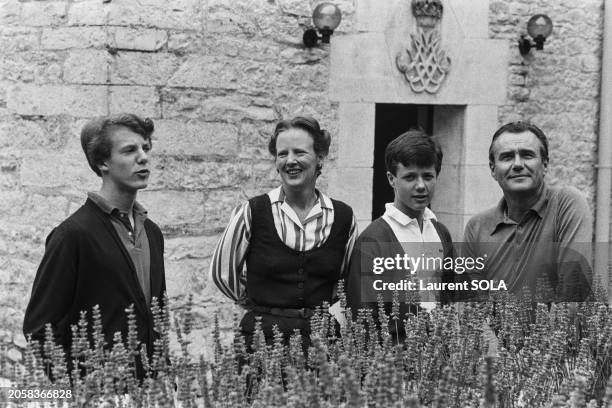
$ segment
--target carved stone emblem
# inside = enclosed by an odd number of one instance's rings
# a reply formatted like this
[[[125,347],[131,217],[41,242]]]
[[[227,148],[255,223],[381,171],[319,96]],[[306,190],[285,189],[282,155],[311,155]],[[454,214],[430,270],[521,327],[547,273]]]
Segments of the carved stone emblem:
[[[450,58],[441,47],[441,36],[436,27],[442,16],[443,7],[440,0],[412,0],[412,11],[417,21],[417,32],[410,35],[412,41],[405,50],[398,53],[396,57],[396,64],[399,70],[403,73],[411,88],[416,93],[426,92],[433,94],[438,91],[450,68],[451,62]]]

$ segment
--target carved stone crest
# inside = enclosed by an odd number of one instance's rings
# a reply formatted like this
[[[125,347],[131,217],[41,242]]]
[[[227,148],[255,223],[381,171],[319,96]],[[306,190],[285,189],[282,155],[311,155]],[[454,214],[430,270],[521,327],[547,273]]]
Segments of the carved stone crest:
[[[417,32],[410,35],[412,41],[407,48],[396,55],[396,64],[399,70],[403,73],[411,88],[416,93],[426,92],[433,94],[438,91],[450,68],[451,62],[450,58],[442,48],[440,32],[436,27],[442,16],[443,8],[441,0],[412,0],[412,11],[417,21]]]

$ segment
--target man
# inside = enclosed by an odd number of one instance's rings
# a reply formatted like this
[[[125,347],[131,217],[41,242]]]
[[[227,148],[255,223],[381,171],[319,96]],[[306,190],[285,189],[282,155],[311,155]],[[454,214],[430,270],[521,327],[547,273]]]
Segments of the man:
[[[592,236],[590,212],[586,201],[576,189],[567,187],[553,187],[546,185],[545,176],[549,162],[547,137],[537,126],[526,122],[511,122],[499,128],[493,136],[489,151],[489,165],[492,177],[497,181],[503,192],[503,197],[497,206],[474,216],[468,223],[465,230],[465,243],[466,255],[486,257],[483,274],[471,276],[475,278],[493,280],[495,285],[503,281],[508,290],[516,294],[536,295],[538,301],[572,301],[585,299],[590,292],[590,244]]]
[[[441,260],[446,257],[453,258],[453,247],[451,237],[446,227],[436,219],[435,214],[428,207],[434,195],[437,180],[441,167],[443,154],[438,143],[421,130],[410,130],[390,142],[385,151],[385,159],[388,181],[394,192],[394,202],[386,204],[386,211],[382,216],[372,222],[357,239],[351,259],[347,284],[347,302],[353,311],[366,306],[372,307],[376,313],[376,298],[379,293],[386,302],[387,314],[391,311],[391,303],[389,298],[393,295],[393,290],[385,290],[377,280],[392,283],[400,281],[408,275],[415,275],[419,278],[432,279],[434,275],[446,282],[452,281],[452,271],[431,270],[411,264],[407,265],[394,263],[393,268],[383,271],[376,270],[377,265],[383,264],[378,259],[394,259],[405,254],[417,258],[424,257]],[[401,324],[391,324],[389,329],[393,339],[401,342],[405,336],[405,331]],[[400,290],[402,304],[399,311],[399,322],[403,321],[403,315],[412,309],[403,301],[405,290]],[[429,294],[442,295],[442,299],[422,298],[426,300],[436,300],[449,301],[448,292]],[[433,303],[421,303],[425,308],[433,307]],[[417,286],[415,292],[419,291]]]
[[[128,327],[125,309],[134,304],[139,343],[146,344],[148,352],[153,351],[153,342],[156,336],[153,329],[153,319],[150,309],[152,298],[163,299],[165,288],[162,233],[157,225],[147,218],[147,211],[135,200],[138,190],[146,188],[149,178],[149,152],[152,146],[151,137],[154,127],[150,119],[144,120],[133,114],[120,114],[94,119],[85,125],[81,133],[81,144],[90,167],[103,180],[99,192],[90,192],[84,205],[52,231],[47,238],[45,252],[34,281],[31,296],[25,315],[23,329],[26,336],[31,334],[33,340],[44,341],[45,325],[50,323],[55,340],[70,357],[71,343],[71,326],[78,322],[81,311],[86,311],[91,325],[92,306],[99,305],[102,318],[102,328],[108,348],[112,345],[113,333],[121,332],[125,341]]]

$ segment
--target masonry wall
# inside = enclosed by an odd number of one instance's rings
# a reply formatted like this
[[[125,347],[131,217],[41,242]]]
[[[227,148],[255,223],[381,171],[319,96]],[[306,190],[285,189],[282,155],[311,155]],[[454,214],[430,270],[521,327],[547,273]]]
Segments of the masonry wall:
[[[85,192],[98,189],[100,181],[88,167],[79,144],[79,130],[89,117],[128,110],[154,119],[153,172],[150,187],[138,196],[165,233],[168,290],[176,310],[184,306],[188,294],[193,294],[201,347],[205,348],[214,310],[221,310],[224,327],[230,326],[234,308],[211,288],[206,277],[210,256],[232,208],[251,196],[277,186],[276,175],[265,145],[277,119],[298,114],[313,114],[333,135],[337,135],[337,104],[329,100],[329,48],[304,49],[300,38],[311,13],[309,1],[285,0],[114,0],[34,1],[0,0],[0,245],[0,341],[21,343],[20,326],[34,275],[44,249],[44,239],[53,227],[83,204]],[[533,120],[550,135],[551,160],[550,181],[555,184],[571,184],[583,190],[592,204],[594,195],[603,0],[563,1],[513,1],[490,1],[490,37],[507,39],[511,52],[507,103],[499,109],[499,122],[521,118]],[[542,11],[551,17],[556,27],[544,50],[522,60],[515,43],[529,16]],[[344,19],[336,35],[353,32],[354,2],[338,1]],[[326,169],[333,168],[338,145],[334,143],[320,185],[326,191]]]
[[[504,123],[512,120],[528,119],[543,129],[549,138],[550,161],[548,179],[551,184],[575,186],[586,195],[594,212],[595,193],[598,131],[602,40],[603,28],[603,0],[565,1],[490,1],[490,37],[507,39],[512,49],[510,64],[508,68],[508,92],[507,103],[499,109],[499,122]],[[553,21],[554,26],[552,35],[546,42],[543,51],[532,50],[530,56],[523,58],[518,51],[517,41],[519,32],[526,33],[526,24],[530,16],[540,13],[547,14]]]

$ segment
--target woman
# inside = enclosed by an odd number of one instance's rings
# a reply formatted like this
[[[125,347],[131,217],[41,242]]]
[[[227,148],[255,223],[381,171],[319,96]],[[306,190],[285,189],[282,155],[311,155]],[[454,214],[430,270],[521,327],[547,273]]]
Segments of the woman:
[[[321,128],[315,119],[308,117],[297,117],[278,123],[267,147],[274,158],[281,185],[269,192],[251,199],[234,210],[230,221],[214,253],[210,271],[213,281],[222,292],[248,310],[242,319],[240,327],[249,348],[252,341],[256,316],[261,316],[263,330],[268,344],[272,339],[272,326],[277,324],[286,341],[297,328],[307,340],[310,331],[308,319],[313,313],[313,309],[325,302],[331,303],[338,280],[344,275],[356,235],[356,225],[352,210],[347,204],[331,199],[319,191],[315,187],[331,142],[330,134]]]

